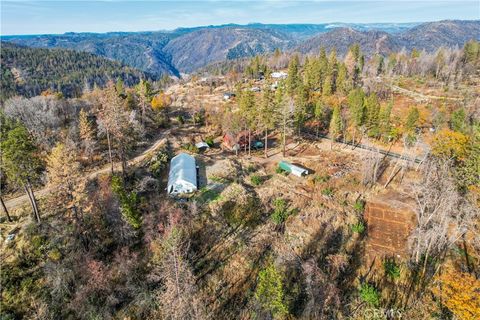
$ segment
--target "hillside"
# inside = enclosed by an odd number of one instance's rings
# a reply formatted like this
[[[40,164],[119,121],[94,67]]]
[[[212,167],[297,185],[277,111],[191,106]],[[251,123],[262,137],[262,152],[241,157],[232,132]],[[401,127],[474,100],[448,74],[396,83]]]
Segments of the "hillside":
[[[176,68],[170,64],[170,58],[161,51],[164,46],[176,34],[161,32],[146,32],[144,33],[108,33],[104,34],[82,33],[68,33],[61,35],[47,35],[20,37],[7,37],[5,40],[18,44],[30,47],[49,48],[63,48],[90,53],[119,61],[130,66],[156,75],[165,74],[178,75]]]
[[[314,37],[305,41],[296,48],[299,52],[307,54],[318,54],[320,47],[325,47],[329,51],[334,48],[335,48],[340,55],[344,55],[347,51],[350,45],[356,43],[360,44],[366,55],[370,56],[375,53],[379,53],[384,54],[399,48],[401,46],[397,39],[392,35],[385,32],[377,31],[358,31],[351,28],[338,28],[331,31]]]
[[[480,39],[480,21],[457,21],[449,20],[444,21],[425,23],[399,33],[389,33],[375,30],[361,31],[351,28],[337,28],[331,31],[317,35],[304,41],[295,48],[300,52],[310,54],[316,54],[322,46],[328,49],[336,48],[338,53],[345,54],[349,46],[354,43],[360,44],[367,56],[377,53],[385,55],[393,51],[398,51],[404,48],[411,51],[414,47],[419,50],[434,51],[442,46],[447,47],[463,46],[464,43],[472,39]]]
[[[427,23],[417,26],[399,35],[399,39],[404,46],[410,49],[414,48],[424,49],[428,51],[433,51],[440,46],[453,47],[457,46],[460,47],[466,42],[472,39],[480,39],[480,21],[452,21],[443,21]]]
[[[38,95],[43,91],[49,89],[58,90],[68,97],[78,96],[86,85],[93,87],[94,84],[103,85],[110,79],[115,80],[120,77],[128,86],[138,82],[140,78],[148,78],[147,73],[125,66],[118,62],[110,60],[88,53],[62,49],[51,49],[29,48],[2,42],[1,59],[1,101],[18,94],[29,97]]]
[[[212,29],[203,29],[189,33],[174,39],[165,46],[165,52],[172,56],[172,63],[180,70],[184,72],[190,72],[200,67],[202,67],[212,62],[243,57],[248,57],[273,51],[277,48],[287,48],[292,39],[284,34],[270,30],[253,30],[245,28],[235,28]]]

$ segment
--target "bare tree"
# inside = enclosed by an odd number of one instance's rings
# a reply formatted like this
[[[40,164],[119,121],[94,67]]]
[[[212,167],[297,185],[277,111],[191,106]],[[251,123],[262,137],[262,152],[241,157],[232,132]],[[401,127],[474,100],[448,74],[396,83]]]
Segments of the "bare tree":
[[[443,161],[435,159],[429,159],[423,167],[423,177],[421,181],[414,185],[413,190],[416,203],[415,211],[417,219],[417,225],[409,238],[412,258],[414,262],[418,263],[423,259],[423,274],[425,274],[426,269],[429,258],[440,257],[459,239],[467,232],[469,226],[479,214],[477,209],[461,196],[457,190],[451,168],[452,165],[450,161]]]
[[[158,296],[160,307],[160,315],[162,319],[182,320],[185,319],[206,319],[206,312],[203,304],[196,287],[195,282],[195,278],[192,272],[186,257],[188,249],[187,242],[183,239],[184,235],[180,227],[171,215],[163,240],[162,239],[159,261],[160,277],[163,283],[163,288]]]

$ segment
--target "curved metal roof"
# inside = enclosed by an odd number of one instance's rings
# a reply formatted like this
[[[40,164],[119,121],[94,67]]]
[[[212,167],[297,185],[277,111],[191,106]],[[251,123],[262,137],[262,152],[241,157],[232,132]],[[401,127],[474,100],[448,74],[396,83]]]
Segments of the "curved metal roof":
[[[187,192],[185,189],[197,188],[197,182],[196,163],[194,157],[185,153],[181,153],[171,159],[167,191],[172,194],[173,189],[178,189],[178,193]]]

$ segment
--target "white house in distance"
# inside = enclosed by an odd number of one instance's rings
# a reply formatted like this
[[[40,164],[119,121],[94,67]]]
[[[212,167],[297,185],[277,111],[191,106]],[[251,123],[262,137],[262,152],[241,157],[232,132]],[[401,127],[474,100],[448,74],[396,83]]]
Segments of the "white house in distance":
[[[167,193],[173,196],[184,194],[191,193],[197,190],[197,172],[195,158],[187,153],[181,153],[171,159],[170,166],[167,189]]]
[[[271,73],[271,77],[274,79],[286,79],[288,75],[286,72],[281,71],[279,72],[273,72]]]

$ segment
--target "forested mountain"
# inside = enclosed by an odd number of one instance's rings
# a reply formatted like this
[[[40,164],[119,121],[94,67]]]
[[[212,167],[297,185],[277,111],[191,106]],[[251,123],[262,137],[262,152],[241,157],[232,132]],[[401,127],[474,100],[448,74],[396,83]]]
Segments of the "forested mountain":
[[[367,56],[377,53],[384,55],[394,51],[398,51],[405,47],[409,51],[415,48],[419,50],[434,51],[442,46],[447,47],[461,47],[468,41],[472,39],[480,39],[480,21],[440,21],[436,22],[425,23],[403,32],[394,34],[375,30],[364,31],[360,31],[353,28],[338,28],[326,33],[323,33],[304,41],[294,49],[303,53],[312,54],[317,54],[321,46],[330,49],[335,47],[341,55],[345,54],[349,46],[354,43],[359,43]]]
[[[229,27],[220,29],[210,28],[195,31],[176,38],[169,42],[165,47],[165,52],[172,56],[172,63],[180,70],[184,72],[189,72],[215,61],[253,56],[270,52],[278,48],[286,49],[293,39],[282,33],[271,30],[255,30],[244,28]]]
[[[393,36],[385,32],[377,31],[358,31],[351,28],[338,28],[329,32],[321,34],[303,42],[296,48],[299,52],[307,54],[314,54],[318,53],[321,47],[325,47],[329,51],[334,48],[335,48],[340,55],[344,55],[351,44],[356,43],[360,44],[365,54],[369,56],[375,53],[387,53],[401,46],[398,40]]]
[[[316,54],[321,46],[328,48],[336,47],[342,56],[351,44],[359,43],[367,56],[376,53],[385,54],[405,48],[432,51],[441,46],[461,46],[470,39],[478,39],[480,34],[480,21],[467,21],[449,20],[419,24],[347,24],[341,23],[310,25],[306,24],[289,24],[277,25],[271,24],[225,25],[190,28],[181,28],[170,32],[164,31],[153,32],[93,34],[89,33],[69,33],[62,35],[19,36],[3,37],[3,39],[19,44],[35,47],[59,47],[85,51],[120,61],[130,66],[158,75],[162,74],[179,75],[179,72],[190,72],[214,62],[272,52],[277,48],[285,50],[297,50],[303,53]]]
[[[111,59],[117,60],[135,68],[154,74],[166,74],[178,75],[177,70],[170,63],[169,57],[163,53],[162,49],[167,42],[176,35],[175,33],[157,32],[143,32],[141,33],[107,33],[103,34],[85,33],[68,33],[61,35],[47,35],[33,36],[7,37],[5,40],[29,47],[52,48],[66,48],[84,52],[88,52]]]
[[[49,89],[61,92],[68,97],[73,97],[79,95],[85,87],[92,87],[96,84],[102,86],[109,80],[114,80],[121,78],[128,86],[136,83],[142,78],[149,78],[148,74],[130,67],[125,66],[118,62],[103,58],[93,54],[63,49],[52,49],[30,48],[2,42],[1,57],[1,101],[18,94],[28,97],[38,95],[43,91]]]

